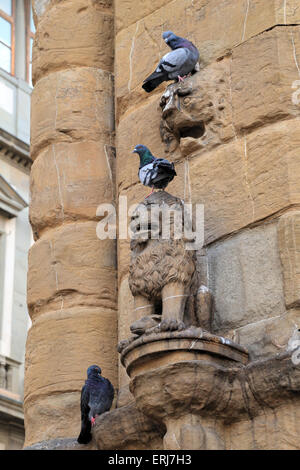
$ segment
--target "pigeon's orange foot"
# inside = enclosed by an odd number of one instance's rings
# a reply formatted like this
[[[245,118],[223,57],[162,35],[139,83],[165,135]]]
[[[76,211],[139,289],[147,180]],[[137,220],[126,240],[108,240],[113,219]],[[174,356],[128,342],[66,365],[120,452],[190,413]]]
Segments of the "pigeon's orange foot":
[[[186,77],[187,76],[181,77],[179,74],[178,76],[178,82],[184,82],[184,80]]]
[[[145,198],[145,199],[149,197],[154,191],[154,187],[153,186],[151,193],[148,194]]]
[[[99,415],[95,415],[97,416],[91,418],[91,423],[92,427],[95,426],[96,417]]]

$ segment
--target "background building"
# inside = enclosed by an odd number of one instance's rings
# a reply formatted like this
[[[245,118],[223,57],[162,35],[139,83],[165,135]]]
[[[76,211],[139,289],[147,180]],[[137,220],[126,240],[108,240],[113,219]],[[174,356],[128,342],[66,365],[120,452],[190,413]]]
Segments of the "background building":
[[[31,83],[31,54],[34,31],[31,10],[31,2],[27,0],[0,0],[0,7],[0,449],[22,449],[24,438],[23,400],[24,363],[25,343],[30,320],[27,312],[26,297],[26,283],[28,250],[32,242],[32,237],[28,217],[29,191],[29,176],[32,161],[29,154],[30,134],[30,101],[32,88]]]

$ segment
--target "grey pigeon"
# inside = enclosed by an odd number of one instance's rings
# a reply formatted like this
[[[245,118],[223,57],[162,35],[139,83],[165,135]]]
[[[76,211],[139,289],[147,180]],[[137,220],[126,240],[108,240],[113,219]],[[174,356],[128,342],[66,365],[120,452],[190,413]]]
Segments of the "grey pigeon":
[[[87,370],[87,379],[81,391],[81,400],[80,404],[81,412],[81,430],[77,440],[79,444],[86,444],[91,441],[92,437],[91,432],[91,427],[94,425],[96,416],[100,415],[105,412],[110,410],[114,396],[114,389],[109,380],[101,376],[101,368],[96,365],[92,365]]]
[[[165,189],[168,184],[176,175],[174,164],[165,159],[157,158],[153,156],[151,152],[146,146],[142,145],[138,145],[134,148],[133,153],[138,153],[140,159],[140,163],[138,175],[140,180],[143,185],[152,187],[152,191],[149,195],[153,192],[154,188],[159,189]]]
[[[154,72],[144,80],[142,87],[146,92],[151,92],[162,82],[174,79],[175,80],[182,81],[185,76],[195,71],[195,68],[199,58],[199,51],[193,43],[184,38],[177,36],[171,31],[167,31],[163,33],[162,37],[172,50],[172,51],[163,56]]]

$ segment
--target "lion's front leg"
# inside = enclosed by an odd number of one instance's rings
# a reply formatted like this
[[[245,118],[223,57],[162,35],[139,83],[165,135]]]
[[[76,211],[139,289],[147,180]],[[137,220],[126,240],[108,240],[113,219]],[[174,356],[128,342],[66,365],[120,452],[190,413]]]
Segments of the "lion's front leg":
[[[134,296],[134,317],[136,320],[131,324],[130,329],[132,333],[139,335],[143,334],[146,330],[153,327],[157,325],[158,321],[154,313],[154,300],[153,302],[145,297],[141,295]]]
[[[186,301],[188,296],[184,285],[180,283],[170,283],[163,287],[162,292],[162,315],[161,330],[174,330],[183,329],[185,326],[183,322],[183,319]]]

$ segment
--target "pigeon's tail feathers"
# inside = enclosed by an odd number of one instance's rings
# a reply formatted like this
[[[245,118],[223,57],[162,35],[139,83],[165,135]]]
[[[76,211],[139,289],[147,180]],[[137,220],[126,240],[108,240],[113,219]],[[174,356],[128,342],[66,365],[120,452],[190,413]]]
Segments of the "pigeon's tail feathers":
[[[160,168],[162,168],[167,169],[167,170],[175,175],[176,175],[175,166],[174,168],[174,163],[164,159],[159,159],[155,160],[158,162]]]
[[[142,87],[148,93],[152,91],[157,87],[164,81],[167,80],[167,75],[166,73],[158,72],[154,72],[148,77],[144,80]]]
[[[81,444],[86,444],[90,442],[92,438],[91,429],[91,425],[90,421],[87,422],[82,424],[81,430],[79,435],[77,439],[77,442]]]

